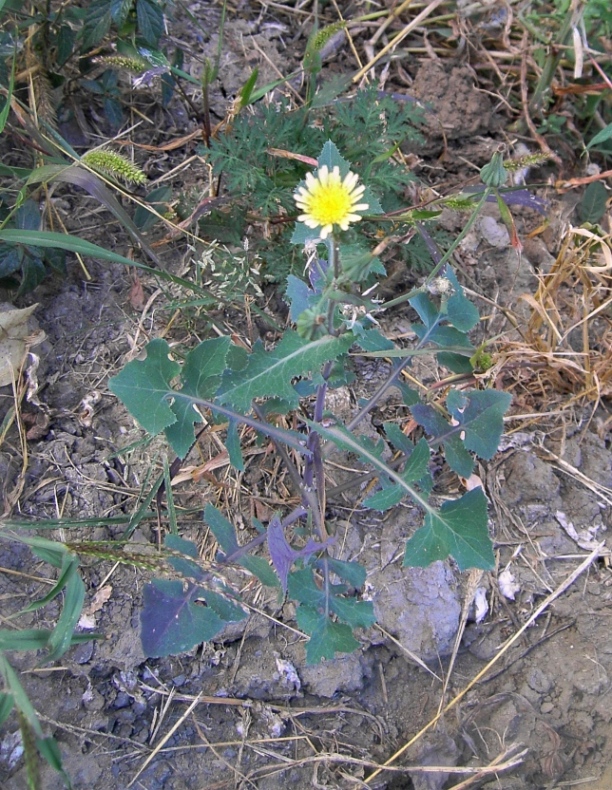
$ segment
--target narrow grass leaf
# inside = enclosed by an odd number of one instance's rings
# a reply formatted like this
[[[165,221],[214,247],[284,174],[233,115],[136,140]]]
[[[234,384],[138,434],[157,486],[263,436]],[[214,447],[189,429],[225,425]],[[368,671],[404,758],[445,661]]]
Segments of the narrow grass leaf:
[[[9,716],[14,706],[14,702],[12,694],[4,692],[0,692],[0,726],[2,726]]]
[[[5,103],[0,112],[0,134],[4,131],[10,110],[11,106],[11,102],[13,94],[15,73],[16,57],[16,51],[13,56],[11,71]],[[4,4],[3,1],[0,10],[1,11]]]
[[[48,663],[56,660],[66,652],[71,645],[73,633],[81,614],[85,596],[85,586],[79,574],[75,572],[70,577],[65,589],[64,603],[61,614],[49,640],[50,653],[45,657],[41,663]],[[78,564],[78,557],[73,557],[75,569]]]
[[[5,686],[12,696],[16,707],[21,711],[26,718],[35,734],[40,738],[44,737],[36,712],[31,703],[17,676],[16,672],[6,658],[3,652],[0,652],[0,673],[4,680]]]
[[[41,755],[54,770],[61,775],[67,790],[71,790],[72,784],[69,776],[63,766],[61,753],[57,741],[51,736],[36,740],[36,745],[38,750]]]
[[[52,631],[45,629],[30,629],[18,630],[0,629],[0,650],[15,651],[34,651],[44,648],[47,644]]]
[[[604,128],[599,131],[590,141],[587,146],[587,149],[612,139],[612,122]]]

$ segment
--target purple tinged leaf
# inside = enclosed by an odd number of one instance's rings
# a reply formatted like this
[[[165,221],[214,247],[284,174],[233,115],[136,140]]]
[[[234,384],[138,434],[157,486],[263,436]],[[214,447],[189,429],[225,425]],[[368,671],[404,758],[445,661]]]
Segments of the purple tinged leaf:
[[[267,531],[267,540],[269,552],[275,569],[279,577],[283,591],[287,593],[287,578],[292,565],[297,559],[307,557],[325,548],[331,542],[318,543],[311,539],[303,549],[299,550],[293,549],[286,539],[280,519],[276,515],[269,524]]]
[[[548,202],[531,193],[525,189],[513,191],[500,192],[500,197],[507,206],[521,206],[533,209],[542,215],[546,215],[549,207]],[[492,195],[487,198],[487,202],[497,202],[496,195]]]
[[[224,621],[213,609],[196,603],[195,598],[199,591],[195,585],[189,584],[186,591],[181,581],[155,579],[144,587],[144,604],[141,614],[141,640],[144,653],[148,657],[161,657],[178,654],[189,650],[197,644],[212,639],[224,626]]]
[[[310,264],[308,270],[308,277],[315,294],[320,295],[322,292],[327,272],[329,268],[329,263],[327,260],[316,257]]]

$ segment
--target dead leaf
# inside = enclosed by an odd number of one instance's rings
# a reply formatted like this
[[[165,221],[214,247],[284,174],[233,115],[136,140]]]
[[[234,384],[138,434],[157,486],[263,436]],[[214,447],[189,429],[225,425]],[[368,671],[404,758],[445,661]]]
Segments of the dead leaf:
[[[145,298],[144,291],[141,280],[136,273],[132,273],[132,286],[131,286],[128,299],[133,309],[138,311],[142,310],[145,304]]]
[[[105,585],[97,591],[88,606],[84,608],[78,623],[79,627],[85,630],[92,630],[96,628],[95,613],[102,609],[105,603],[110,599],[113,589],[111,585]]]
[[[34,333],[28,322],[38,304],[22,309],[16,309],[11,305],[3,303],[0,307],[0,386],[6,386],[12,384],[18,377],[29,348],[33,345],[40,342],[44,339],[44,333]]]

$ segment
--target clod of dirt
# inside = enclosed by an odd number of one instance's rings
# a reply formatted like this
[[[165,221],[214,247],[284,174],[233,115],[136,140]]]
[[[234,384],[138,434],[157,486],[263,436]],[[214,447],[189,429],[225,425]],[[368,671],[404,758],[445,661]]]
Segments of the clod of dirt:
[[[300,690],[300,680],[297,674],[288,671],[289,664],[285,661],[278,662],[279,654],[273,650],[272,644],[266,639],[249,638],[244,643],[239,666],[232,685],[232,692],[235,696],[260,700],[287,699],[302,696]]]
[[[376,591],[374,595],[374,608],[378,623],[397,638],[403,646],[426,661],[434,661],[450,653],[457,631],[461,609],[457,581],[448,563],[437,562],[426,568],[401,568],[397,564],[376,570],[368,579]]]
[[[364,675],[359,652],[350,654],[340,656],[331,661],[326,661],[316,665],[306,665],[300,671],[305,688],[312,694],[322,697],[331,698],[338,692],[352,693],[363,689]]]
[[[533,454],[516,451],[504,465],[504,471],[506,482],[505,502],[509,505],[517,505],[523,502],[547,502],[551,508],[561,506],[559,495],[559,481],[555,475],[551,466]]]
[[[460,751],[454,740],[447,734],[442,731],[423,737],[417,744],[416,748],[409,753],[410,760],[418,766],[456,766],[460,756]],[[424,772],[409,772],[415,790],[441,790],[445,785],[450,775],[444,772],[425,773]]]
[[[418,98],[431,111],[425,114],[429,125],[427,132],[428,140],[445,138],[450,141],[472,136],[490,128],[492,108],[489,98],[474,87],[474,78],[469,69],[462,65],[449,66],[440,60],[424,62],[418,70],[410,92]]]

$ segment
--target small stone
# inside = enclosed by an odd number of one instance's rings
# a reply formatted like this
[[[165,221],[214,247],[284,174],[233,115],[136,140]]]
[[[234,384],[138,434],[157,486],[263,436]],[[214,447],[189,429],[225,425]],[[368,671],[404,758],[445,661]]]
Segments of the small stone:
[[[546,714],[551,712],[555,709],[553,703],[549,702],[544,702],[540,707],[540,711],[542,714]]]
[[[120,691],[117,696],[113,704],[113,709],[119,710],[125,708],[129,706],[131,701],[131,697],[125,692]]]
[[[551,690],[553,683],[549,677],[538,667],[536,667],[531,671],[527,680],[529,687],[535,691],[543,694],[547,693]]]

